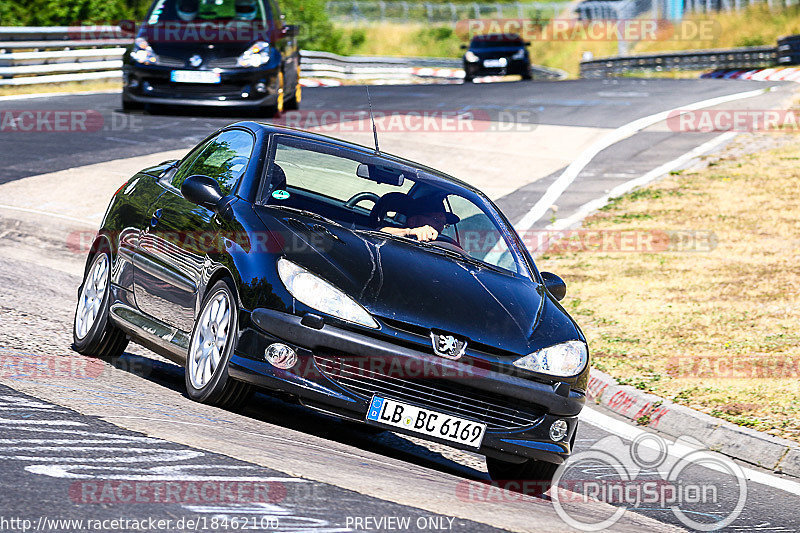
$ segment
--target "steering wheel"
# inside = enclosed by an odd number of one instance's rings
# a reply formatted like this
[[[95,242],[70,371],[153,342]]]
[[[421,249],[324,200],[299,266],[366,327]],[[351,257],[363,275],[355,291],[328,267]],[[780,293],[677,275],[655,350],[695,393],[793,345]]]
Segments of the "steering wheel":
[[[439,234],[434,241],[437,246],[455,251],[462,253],[466,253],[464,249],[453,239],[445,235]]]
[[[349,208],[353,208],[360,202],[365,200],[369,200],[376,204],[380,200],[380,196],[374,193],[370,192],[360,192],[351,197],[344,205]]]

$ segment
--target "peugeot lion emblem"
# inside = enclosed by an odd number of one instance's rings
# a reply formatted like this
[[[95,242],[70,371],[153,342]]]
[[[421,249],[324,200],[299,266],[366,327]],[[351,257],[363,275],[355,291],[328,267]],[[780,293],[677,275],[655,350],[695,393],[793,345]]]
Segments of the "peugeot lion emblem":
[[[197,54],[190,56],[189,61],[190,65],[194,67],[199,67],[202,63],[203,60],[201,56]]]
[[[465,351],[467,344],[466,340],[461,340],[452,335],[433,332],[431,332],[432,344],[435,354],[442,357],[455,360],[461,358]]]

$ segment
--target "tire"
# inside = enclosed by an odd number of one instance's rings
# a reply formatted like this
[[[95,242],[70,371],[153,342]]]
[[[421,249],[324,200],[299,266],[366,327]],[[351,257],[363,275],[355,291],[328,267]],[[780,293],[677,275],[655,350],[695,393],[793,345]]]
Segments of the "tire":
[[[289,111],[295,111],[299,109],[302,96],[302,89],[298,81],[294,94],[291,98],[285,100],[284,105],[284,110]]]
[[[138,102],[133,101],[128,99],[123,96],[122,101],[122,108],[124,111],[141,110],[144,108],[144,105]]]
[[[464,78],[464,83],[472,83],[474,79],[474,77],[467,75]]]
[[[554,475],[560,465],[552,463],[530,459],[522,463],[511,463],[487,457],[486,460],[488,472],[493,481],[528,481],[529,483],[523,487],[526,494],[533,495],[539,495],[544,493],[551,487]]]
[[[185,366],[185,382],[188,396],[195,401],[227,409],[236,409],[249,399],[253,388],[248,384],[234,380],[228,375],[227,366],[237,342],[238,324],[237,302],[230,280],[224,279],[215,283],[207,292],[191,334]],[[224,338],[220,339],[219,332],[224,332]]]
[[[78,301],[73,324],[73,349],[83,355],[102,358],[115,359],[122,355],[128,343],[128,339],[125,333],[109,321],[111,257],[107,250],[101,250],[93,258],[84,276],[84,280],[79,289]]]
[[[533,77],[531,72],[530,70],[525,73],[521,74],[521,76],[522,80],[527,81],[529,81],[533,79]]]

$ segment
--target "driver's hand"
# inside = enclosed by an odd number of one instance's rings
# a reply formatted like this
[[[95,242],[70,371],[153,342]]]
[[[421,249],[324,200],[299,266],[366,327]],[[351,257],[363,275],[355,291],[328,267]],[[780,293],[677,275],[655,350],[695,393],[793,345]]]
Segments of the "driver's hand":
[[[438,236],[438,231],[429,225],[425,225],[425,226],[414,228],[408,230],[408,236],[414,236],[420,241],[431,241],[435,240]]]

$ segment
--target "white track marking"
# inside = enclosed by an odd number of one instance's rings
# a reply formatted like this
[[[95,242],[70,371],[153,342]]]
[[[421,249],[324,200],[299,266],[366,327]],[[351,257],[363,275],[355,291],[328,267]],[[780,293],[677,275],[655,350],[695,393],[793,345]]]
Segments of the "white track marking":
[[[6,101],[30,99],[55,97],[68,96],[81,96],[107,94],[120,94],[122,90],[106,90],[104,91],[95,91],[73,92],[54,92],[30,94],[0,96],[0,101]]]
[[[79,223],[93,227],[97,227],[97,223],[89,220],[77,218],[41,210],[36,209],[19,207],[10,205],[0,204],[0,209],[12,210],[22,212],[41,215],[48,217],[61,219]]]
[[[536,222],[542,218],[580,173],[592,160],[600,152],[646,128],[665,120],[673,113],[680,111],[688,111],[710,107],[724,103],[761,95],[773,88],[749,91],[713,98],[694,103],[681,106],[641,118],[626,124],[605,135],[579,155],[561,174],[550,186],[545,193],[519,222],[515,226],[520,233],[530,230]]]
[[[0,418],[0,425],[13,425],[20,426],[31,425],[35,426],[42,425],[65,426],[87,426],[87,424],[75,421],[59,420],[17,420]],[[17,430],[21,428],[13,428]]]
[[[627,440],[634,440],[647,432],[624,421],[618,420],[589,407],[584,407],[580,414],[580,420]],[[800,495],[800,483],[772,475],[745,467],[739,464],[749,481],[775,488],[794,495]],[[680,458],[693,449],[681,444],[676,444],[667,450],[671,451],[673,456]],[[658,446],[647,439],[642,439],[638,443],[658,451]]]
[[[588,215],[606,205],[610,199],[619,197],[636,188],[643,186],[692,160],[709,152],[721,144],[730,140],[737,136],[737,132],[726,132],[703,144],[677,158],[662,165],[636,178],[616,186],[605,195],[583,205],[573,214],[566,218],[558,220],[546,228],[556,230],[567,229],[580,222]]]
[[[186,481],[253,482],[268,483],[272,482],[287,483],[311,483],[309,480],[295,477],[271,476],[243,476],[219,474],[211,474],[203,475],[201,471],[210,470],[252,470],[253,466],[205,465],[182,465],[172,468],[160,467],[144,468],[80,465],[32,465],[24,467],[27,472],[62,479],[94,479],[106,481],[120,480],[125,481]],[[188,469],[200,470],[200,474],[186,473]],[[114,474],[109,472],[120,472]]]

